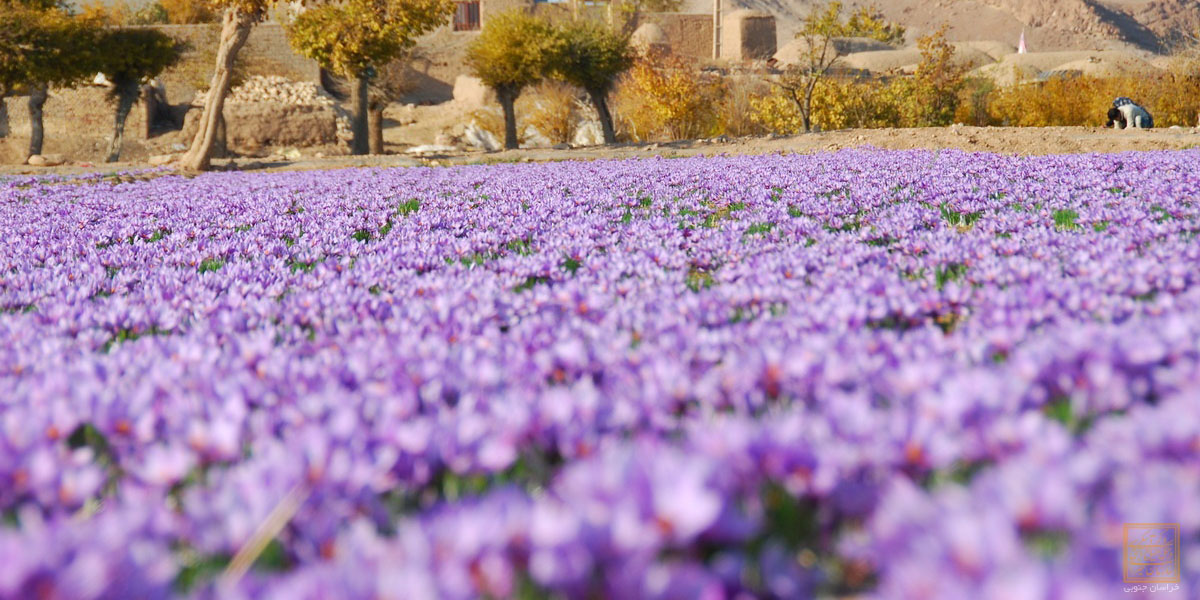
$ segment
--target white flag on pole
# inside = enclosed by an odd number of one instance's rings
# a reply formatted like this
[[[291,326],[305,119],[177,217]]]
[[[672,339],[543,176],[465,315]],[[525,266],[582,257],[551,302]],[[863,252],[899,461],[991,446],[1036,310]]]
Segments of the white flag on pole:
[[[1025,36],[1025,32],[1023,28],[1019,39],[1018,50],[1018,54],[1025,54],[1027,51]]]

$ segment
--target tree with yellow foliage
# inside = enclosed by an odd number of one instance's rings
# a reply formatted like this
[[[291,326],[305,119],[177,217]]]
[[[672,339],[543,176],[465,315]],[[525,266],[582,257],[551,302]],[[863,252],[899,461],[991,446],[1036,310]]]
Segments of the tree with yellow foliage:
[[[445,23],[455,7],[450,0],[344,0],[302,12],[287,29],[288,41],[298,53],[314,60],[322,67],[334,74],[354,80],[351,97],[354,109],[352,123],[353,140],[351,145],[353,154],[367,154],[369,150],[368,127],[368,97],[369,83],[387,64],[412,48],[418,37]]]
[[[552,61],[562,53],[564,41],[549,22],[518,9],[488,18],[481,33],[468,48],[467,62],[475,76],[495,91],[504,114],[505,126],[505,149],[518,148],[515,102],[525,88],[542,80],[549,71]]]
[[[224,103],[232,84],[233,68],[237,55],[245,43],[253,26],[264,19],[276,0],[211,0],[212,5],[222,10],[221,29],[213,74],[202,111],[197,132],[181,161],[183,167],[195,170],[206,170],[210,167],[212,151],[217,139]]]
[[[827,75],[840,53],[832,40],[839,37],[866,37],[889,43],[897,43],[903,39],[905,30],[901,27],[884,21],[876,9],[862,7],[844,18],[842,2],[834,1],[824,5],[814,6],[806,17],[797,38],[804,40],[804,50],[797,63],[789,66],[775,82],[795,104],[800,113],[804,131],[811,131],[813,118],[813,98],[817,87]]]

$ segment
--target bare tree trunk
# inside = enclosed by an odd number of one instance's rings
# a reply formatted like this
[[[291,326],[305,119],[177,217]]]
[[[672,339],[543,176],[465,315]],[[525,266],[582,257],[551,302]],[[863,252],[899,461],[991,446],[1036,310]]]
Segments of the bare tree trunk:
[[[141,135],[142,139],[149,139],[153,133],[154,125],[160,109],[158,105],[158,99],[154,87],[150,85],[144,85],[139,87],[139,92],[142,102],[144,120]]]
[[[215,158],[225,158],[230,156],[230,152],[228,146],[228,140],[226,122],[223,115],[219,116],[211,156]]]
[[[7,94],[5,90],[0,90],[0,139],[6,138],[9,134],[10,123],[7,109],[6,100]]]
[[[380,104],[370,107],[368,116],[369,130],[370,153],[378,155],[384,154],[383,124],[384,118],[384,106]]]
[[[48,87],[44,84],[36,84],[31,86],[28,104],[31,132],[28,156],[40,155],[43,149],[44,129],[43,108],[48,96]]]
[[[602,91],[589,91],[589,95],[597,111],[602,130],[604,142],[606,144],[613,144],[617,142],[612,117],[607,102],[607,94]]]
[[[517,94],[506,90],[497,90],[497,98],[502,107],[505,121],[505,136],[504,145],[505,149],[517,149],[519,146],[516,123],[515,104]]]
[[[812,101],[815,90],[815,81],[807,86],[801,109],[801,115],[805,132],[811,132],[812,128]]]
[[[352,131],[351,154],[356,155],[364,155],[369,153],[368,126],[368,94],[369,79],[365,76],[360,74],[355,79],[351,95],[353,113],[351,127]]]
[[[231,86],[234,65],[238,53],[244,44],[254,23],[253,17],[234,8],[228,8],[223,15],[222,28],[216,59],[215,68],[195,138],[181,162],[184,167],[196,170],[205,170],[209,168],[213,146],[216,141],[218,125],[221,119],[225,98]]]
[[[127,82],[119,85],[116,111],[113,134],[109,146],[106,162],[110,163],[118,161],[122,147],[123,137],[127,119],[139,95],[139,89],[136,82]],[[151,118],[148,113],[147,119]]]

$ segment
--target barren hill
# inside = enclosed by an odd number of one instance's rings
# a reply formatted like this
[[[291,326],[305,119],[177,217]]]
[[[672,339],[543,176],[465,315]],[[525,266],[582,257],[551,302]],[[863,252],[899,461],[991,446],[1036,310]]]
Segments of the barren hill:
[[[949,25],[949,37],[953,40],[1001,40],[1015,45],[1024,29],[1029,51],[1121,49],[1133,48],[1157,52],[1168,51],[1188,34],[1195,34],[1200,28],[1200,2],[1190,0],[847,0],[849,6],[873,5],[879,7],[886,17],[907,27],[911,41],[945,23]],[[722,0],[725,5],[766,11],[776,16],[780,46],[792,38],[802,18],[816,2],[812,0]],[[684,0],[687,12],[711,12],[712,0]]]

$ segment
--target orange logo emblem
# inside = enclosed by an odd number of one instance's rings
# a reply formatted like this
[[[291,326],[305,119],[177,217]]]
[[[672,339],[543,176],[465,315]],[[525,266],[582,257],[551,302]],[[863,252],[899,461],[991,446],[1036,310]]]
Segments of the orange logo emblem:
[[[1123,529],[1123,582],[1128,583],[1177,583],[1181,582],[1180,559],[1180,525],[1164,523],[1126,523]]]

